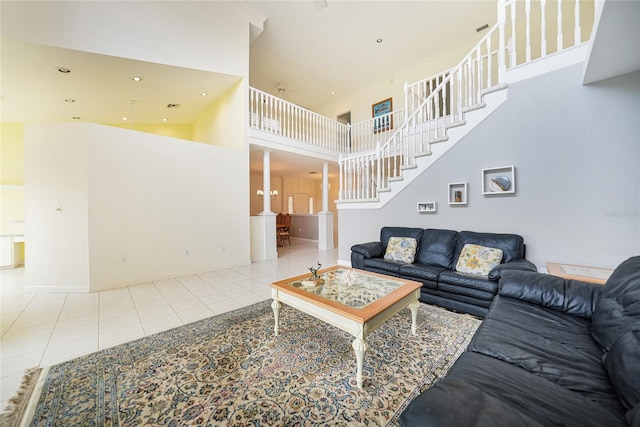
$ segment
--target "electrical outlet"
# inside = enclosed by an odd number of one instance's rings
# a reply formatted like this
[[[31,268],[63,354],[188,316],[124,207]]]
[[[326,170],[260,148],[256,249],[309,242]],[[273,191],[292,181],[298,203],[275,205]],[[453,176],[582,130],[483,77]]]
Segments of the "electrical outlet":
[[[190,254],[190,250],[189,249],[185,249],[184,251],[184,255],[187,256],[191,255]]]
[[[127,257],[126,255],[122,255],[121,258],[121,263],[126,264],[127,262]]]
[[[223,243],[221,246],[221,251],[224,252],[226,251],[226,247]]]

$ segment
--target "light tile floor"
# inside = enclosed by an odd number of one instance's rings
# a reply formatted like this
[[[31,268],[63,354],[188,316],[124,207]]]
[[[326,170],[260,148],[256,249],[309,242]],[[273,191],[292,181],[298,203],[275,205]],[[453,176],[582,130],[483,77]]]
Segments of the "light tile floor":
[[[24,268],[1,270],[0,315],[0,408],[4,408],[9,398],[13,397],[26,368],[50,366],[86,354],[268,299],[271,295],[269,285],[273,282],[304,273],[318,261],[325,267],[337,265],[337,250],[319,251],[316,243],[292,238],[292,246],[279,247],[279,258],[273,261],[259,262],[246,266],[152,282],[88,294],[62,293],[24,293]]]

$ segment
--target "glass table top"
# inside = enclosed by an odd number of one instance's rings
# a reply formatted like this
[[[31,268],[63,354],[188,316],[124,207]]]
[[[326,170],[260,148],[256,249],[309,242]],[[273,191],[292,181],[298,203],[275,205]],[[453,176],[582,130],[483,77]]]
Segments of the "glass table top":
[[[403,286],[406,282],[381,277],[369,274],[363,271],[339,268],[320,274],[320,278],[324,280],[323,284],[317,285],[306,278],[299,280],[286,283],[286,285],[303,290],[322,297],[328,300],[336,302],[352,308],[362,308],[376,301]]]

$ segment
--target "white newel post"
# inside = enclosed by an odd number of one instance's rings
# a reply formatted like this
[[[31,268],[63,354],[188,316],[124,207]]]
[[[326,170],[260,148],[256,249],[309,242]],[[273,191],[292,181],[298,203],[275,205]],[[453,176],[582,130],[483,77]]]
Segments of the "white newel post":
[[[318,249],[325,250],[334,248],[333,237],[333,216],[329,209],[328,194],[329,190],[328,173],[328,162],[324,162],[323,165],[322,188],[322,211],[318,213],[318,233],[319,231]]]

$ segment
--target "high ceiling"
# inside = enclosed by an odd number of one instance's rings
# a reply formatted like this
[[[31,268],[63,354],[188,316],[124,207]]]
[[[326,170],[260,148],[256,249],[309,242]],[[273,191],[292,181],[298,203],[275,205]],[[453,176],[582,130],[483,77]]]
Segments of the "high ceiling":
[[[249,1],[245,2],[268,17],[264,25],[264,32],[251,44],[250,61],[250,85],[277,96],[279,86],[286,88],[285,99],[313,110],[340,98],[359,91],[396,73],[479,37],[475,29],[486,24],[493,25],[496,21],[497,2],[493,0],[448,1],[367,1],[317,0],[313,1]]]
[[[304,0],[300,1],[243,1],[267,17],[263,31],[250,47],[250,84],[266,92],[282,96],[289,101],[313,109],[372,85],[398,72],[478,37],[477,27],[496,22],[496,0],[446,1],[379,1]],[[141,123],[191,123],[238,79],[231,76],[22,42],[2,38],[1,113],[3,122],[59,122],[82,121],[102,123],[122,123],[123,117]],[[313,165],[300,160],[274,155],[273,169],[287,169],[300,176],[308,173]],[[69,68],[70,73],[59,73],[58,67]],[[133,82],[132,76],[143,76],[142,82]],[[278,92],[278,86],[286,88],[284,94]],[[170,104],[180,104],[178,108],[166,108]],[[321,171],[321,162],[313,170]]]

